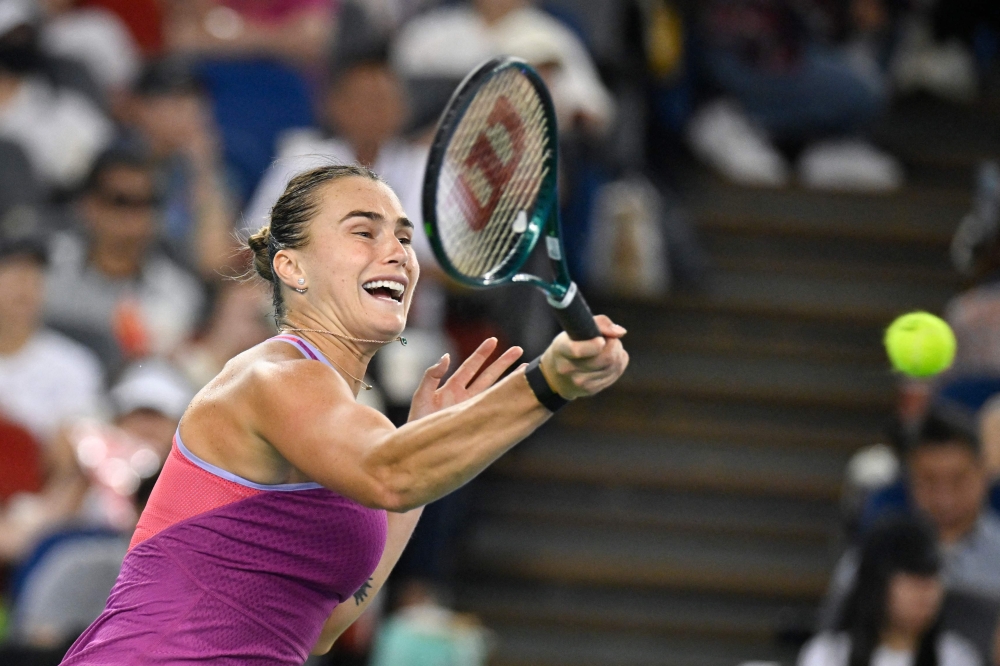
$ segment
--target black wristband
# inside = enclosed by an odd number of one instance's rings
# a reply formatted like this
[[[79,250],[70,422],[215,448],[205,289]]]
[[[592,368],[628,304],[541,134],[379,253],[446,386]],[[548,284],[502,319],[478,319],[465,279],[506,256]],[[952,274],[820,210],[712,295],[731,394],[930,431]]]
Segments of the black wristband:
[[[539,402],[550,411],[554,413],[566,405],[569,401],[561,396],[551,388],[540,367],[541,357],[539,356],[527,365],[525,373],[529,385]]]

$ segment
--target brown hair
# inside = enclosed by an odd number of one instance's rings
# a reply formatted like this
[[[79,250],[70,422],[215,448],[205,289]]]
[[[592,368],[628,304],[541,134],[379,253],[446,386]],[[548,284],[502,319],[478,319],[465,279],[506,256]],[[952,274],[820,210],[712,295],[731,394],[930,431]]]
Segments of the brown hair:
[[[273,258],[280,249],[293,249],[305,246],[308,241],[308,224],[316,214],[319,206],[317,191],[323,184],[348,177],[358,177],[384,183],[377,174],[364,166],[336,164],[318,167],[301,173],[292,178],[270,212],[270,222],[247,239],[247,244],[253,254],[253,267],[258,275],[272,284],[275,322],[280,324],[285,315],[285,307],[281,291],[282,283],[273,272]]]

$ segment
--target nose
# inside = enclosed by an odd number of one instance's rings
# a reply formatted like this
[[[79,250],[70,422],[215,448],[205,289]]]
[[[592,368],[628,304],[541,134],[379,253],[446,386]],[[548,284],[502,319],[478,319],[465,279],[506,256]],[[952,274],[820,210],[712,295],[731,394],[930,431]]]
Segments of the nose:
[[[393,234],[389,234],[388,237],[385,262],[389,264],[405,266],[409,260],[410,254],[407,250],[406,246]]]

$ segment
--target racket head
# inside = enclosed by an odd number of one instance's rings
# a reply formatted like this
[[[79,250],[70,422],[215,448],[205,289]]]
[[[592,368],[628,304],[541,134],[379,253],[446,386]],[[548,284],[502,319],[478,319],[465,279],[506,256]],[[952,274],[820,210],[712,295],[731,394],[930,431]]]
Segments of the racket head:
[[[500,56],[484,63],[462,80],[441,116],[430,152],[424,181],[422,204],[425,229],[437,259],[443,270],[459,283],[476,288],[493,286],[511,281],[528,258],[555,213],[557,182],[557,132],[555,112],[547,88],[538,73],[524,60]]]

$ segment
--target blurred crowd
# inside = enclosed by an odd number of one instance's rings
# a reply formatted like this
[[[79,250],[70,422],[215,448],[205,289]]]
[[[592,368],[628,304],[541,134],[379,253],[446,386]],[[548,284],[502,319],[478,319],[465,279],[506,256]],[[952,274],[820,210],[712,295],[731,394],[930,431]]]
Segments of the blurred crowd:
[[[872,130],[896,94],[920,90],[958,104],[973,101],[1000,42],[1000,4],[986,0],[551,0],[0,0],[0,567],[6,610],[0,620],[3,663],[57,663],[61,651],[101,608],[187,401],[235,355],[275,334],[267,287],[247,278],[240,238],[266,224],[269,210],[293,173],[314,164],[355,161],[372,167],[395,189],[411,218],[419,222],[422,169],[434,123],[458,81],[478,63],[499,53],[524,57],[540,71],[552,91],[560,127],[562,217],[573,275],[593,292],[648,297],[699,287],[708,269],[676,190],[678,156],[692,154],[720,177],[747,186],[886,192],[905,185],[904,165],[873,142]],[[905,619],[941,645],[941,659],[960,666],[970,651],[937,625],[937,589],[986,591],[989,603],[1000,601],[1000,529],[989,503],[1000,504],[1000,404],[982,399],[981,434],[967,434],[949,421],[902,418],[896,454],[870,450],[857,466],[885,471],[859,490],[858,548],[844,557],[831,593],[828,629],[803,653],[810,666],[835,654],[857,666],[883,647],[860,622],[882,622],[911,597],[929,598],[926,614]],[[463,357],[488,334],[537,354],[550,337],[542,298],[516,288],[474,295],[451,286],[437,268],[425,236],[414,239],[424,274],[407,330],[408,348],[388,347],[376,359],[370,403],[400,422],[422,370],[449,348]],[[397,663],[393,650],[425,651],[427,664],[451,649],[469,665],[485,660],[489,636],[442,602],[452,563],[449,545],[466,506],[461,494],[429,509],[400,570],[413,581],[392,594],[400,610],[376,638],[371,617],[340,642],[332,659],[357,664],[373,648],[374,663]],[[985,356],[961,361],[980,373],[932,390],[966,406],[1000,378],[996,273],[1000,265],[996,164],[980,173],[980,202],[961,228],[953,254],[978,286],[956,301],[951,315],[963,352]],[[913,521],[883,526],[876,514],[890,510],[930,517],[936,531]],[[926,541],[937,538],[946,545],[943,560]],[[909,388],[925,406],[930,388]]]

